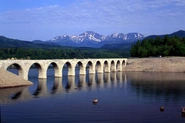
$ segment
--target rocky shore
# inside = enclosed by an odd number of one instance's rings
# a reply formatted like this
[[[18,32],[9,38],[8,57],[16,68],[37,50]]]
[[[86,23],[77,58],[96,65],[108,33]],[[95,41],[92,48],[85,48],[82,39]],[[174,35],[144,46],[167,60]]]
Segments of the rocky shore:
[[[0,89],[3,88],[14,87],[25,86],[32,85],[33,83],[22,78],[12,73],[2,69],[0,69]]]
[[[185,57],[154,57],[152,58],[129,58],[127,61],[127,66],[122,70],[124,71],[141,72],[185,72]]]

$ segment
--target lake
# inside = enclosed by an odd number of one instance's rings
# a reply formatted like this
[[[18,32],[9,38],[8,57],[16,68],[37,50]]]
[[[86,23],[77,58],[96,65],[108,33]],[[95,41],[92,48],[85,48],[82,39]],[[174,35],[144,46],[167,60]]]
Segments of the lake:
[[[62,78],[54,78],[54,69],[49,69],[47,73],[48,79],[38,79],[38,69],[31,69],[29,73],[29,80],[34,83],[33,86],[2,89],[0,91],[0,100],[1,104],[0,108],[1,122],[12,123],[84,123],[165,123],[185,123],[185,115],[182,115],[181,111],[181,107],[185,106],[185,73],[164,73],[130,72],[127,73],[123,72],[116,72],[100,74],[88,74],[83,76],[77,75],[74,77],[67,77],[67,70],[64,70]],[[99,103],[95,104],[92,101],[97,98]],[[164,111],[159,110],[160,106],[164,106]],[[16,70],[9,70],[16,73]]]

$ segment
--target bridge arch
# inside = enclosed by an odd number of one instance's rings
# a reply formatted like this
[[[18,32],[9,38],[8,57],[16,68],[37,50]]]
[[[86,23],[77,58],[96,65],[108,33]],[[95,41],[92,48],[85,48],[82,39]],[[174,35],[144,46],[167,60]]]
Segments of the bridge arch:
[[[96,72],[99,73],[103,73],[102,63],[98,60],[98,62],[97,60],[95,67],[96,65]]]
[[[111,68],[110,68],[112,72],[115,72],[116,71],[116,67],[115,62],[113,59],[111,62]]]
[[[62,71],[63,70],[65,66],[66,64],[66,66],[68,70],[68,71],[67,75],[70,76],[74,76],[75,74],[75,70],[72,64],[68,61],[63,65]]]
[[[34,67],[38,69],[38,78],[47,78],[46,71],[45,67],[41,64],[37,62],[33,62],[35,63],[30,64],[28,68],[28,72],[25,73],[28,73],[24,75],[28,78],[29,70],[30,72],[31,67]]]
[[[76,67],[74,68],[79,67],[79,75],[85,75],[86,74],[84,64],[83,65],[82,61],[78,61],[75,66]]]
[[[24,72],[22,67],[20,67],[22,66],[17,63],[13,63],[9,65],[6,67],[6,71],[7,70],[10,68],[16,68],[18,73],[17,74],[22,77],[24,76]]]
[[[126,60],[123,60],[122,63],[122,67],[123,69],[126,65]]]
[[[118,60],[116,64],[116,71],[122,71],[121,66],[121,64],[119,60]]]
[[[46,72],[48,72],[48,69],[51,67],[53,67],[54,71],[54,76],[57,77],[61,77],[62,76],[62,72],[61,71],[58,64],[55,62],[51,62],[49,63],[48,63],[47,67],[46,65],[47,69]]]
[[[104,71],[105,72],[110,72],[110,66],[107,60],[105,60],[104,63],[104,69],[103,67]]]
[[[92,61],[88,61],[86,65],[86,67],[89,71],[89,74],[91,74],[95,73],[95,70],[94,65]]]

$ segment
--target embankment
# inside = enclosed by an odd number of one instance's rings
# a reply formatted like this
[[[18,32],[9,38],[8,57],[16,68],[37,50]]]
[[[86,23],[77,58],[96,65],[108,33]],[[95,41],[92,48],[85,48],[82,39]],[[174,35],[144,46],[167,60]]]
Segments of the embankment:
[[[141,72],[185,72],[185,57],[157,57],[155,58],[129,58],[127,62],[127,66],[123,69],[124,71]]]
[[[23,86],[32,85],[33,83],[22,78],[12,73],[2,69],[0,69],[0,88],[16,87]]]

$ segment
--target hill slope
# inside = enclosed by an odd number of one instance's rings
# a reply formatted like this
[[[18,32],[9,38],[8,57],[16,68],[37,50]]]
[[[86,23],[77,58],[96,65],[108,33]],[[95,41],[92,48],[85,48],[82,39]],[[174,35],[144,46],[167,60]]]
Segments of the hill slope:
[[[58,45],[53,43],[49,43],[41,42],[42,41],[37,42],[33,41],[35,42],[24,41],[16,39],[12,39],[2,36],[0,36],[0,48],[16,48],[14,47],[19,48],[24,48],[22,47],[27,48],[49,48],[58,47],[62,47]]]
[[[185,31],[184,30],[180,30],[175,32],[174,33],[162,35],[151,35],[146,37],[145,39],[149,39],[150,38],[155,39],[157,37],[163,38],[167,35],[170,37],[177,36],[183,38],[181,37],[185,37]]]

